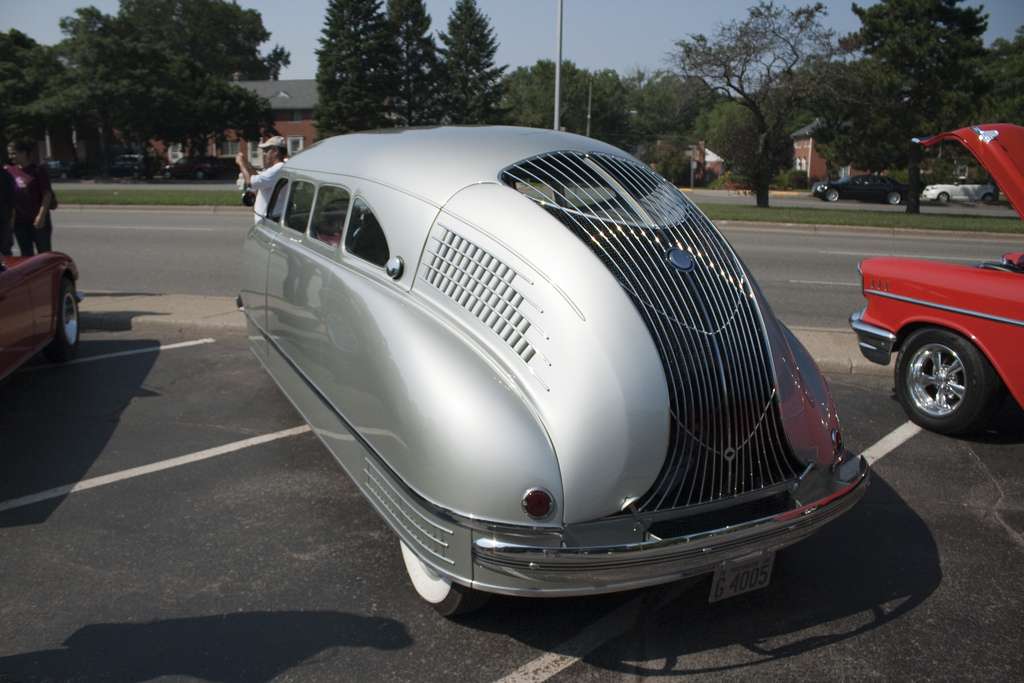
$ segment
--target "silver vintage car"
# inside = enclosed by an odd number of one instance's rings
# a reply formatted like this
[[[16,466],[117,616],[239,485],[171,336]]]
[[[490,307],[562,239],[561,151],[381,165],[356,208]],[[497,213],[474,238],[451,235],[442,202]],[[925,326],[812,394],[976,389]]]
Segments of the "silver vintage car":
[[[807,351],[775,317],[747,269],[714,225],[681,192],[631,155],[588,138],[552,131],[506,127],[445,127],[355,133],[321,141],[286,161],[268,208],[245,240],[240,305],[246,314],[252,351],[397,535],[413,587],[443,615],[477,609],[488,595],[563,596],[621,591],[713,572],[711,601],[758,588],[769,582],[775,551],[807,536],[854,505],[867,488],[868,468],[862,457],[847,452],[829,388]],[[364,449],[345,447],[354,436]]]

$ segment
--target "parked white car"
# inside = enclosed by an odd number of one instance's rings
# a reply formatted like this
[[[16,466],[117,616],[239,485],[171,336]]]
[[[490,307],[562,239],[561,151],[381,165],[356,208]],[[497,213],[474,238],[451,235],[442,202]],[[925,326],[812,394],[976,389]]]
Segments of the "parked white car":
[[[998,188],[992,184],[938,184],[927,186],[922,193],[923,199],[936,200],[945,203],[953,200],[966,201],[991,201],[997,198],[999,194]]]

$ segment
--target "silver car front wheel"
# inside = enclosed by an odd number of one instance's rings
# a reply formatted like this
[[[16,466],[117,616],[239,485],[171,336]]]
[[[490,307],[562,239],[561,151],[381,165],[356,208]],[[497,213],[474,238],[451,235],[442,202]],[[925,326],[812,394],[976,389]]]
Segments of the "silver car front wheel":
[[[453,582],[448,578],[440,575],[422,561],[404,542],[400,542],[403,557],[407,572],[414,587],[420,597],[432,605],[437,612],[444,616],[453,616],[468,613],[480,608],[489,600],[489,594],[469,588]]]

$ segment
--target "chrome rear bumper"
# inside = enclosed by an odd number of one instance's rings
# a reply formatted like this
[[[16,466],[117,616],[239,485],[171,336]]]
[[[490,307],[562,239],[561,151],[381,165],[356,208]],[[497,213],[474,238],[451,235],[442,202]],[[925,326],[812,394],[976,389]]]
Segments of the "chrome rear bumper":
[[[720,562],[767,549],[776,550],[803,539],[851,508],[865,494],[870,472],[865,460],[859,456],[846,461],[834,474],[833,485],[835,492],[811,504],[775,515],[733,526],[671,539],[652,538],[644,542],[602,547],[537,547],[478,537],[473,544],[473,563],[490,571],[518,579],[565,586],[542,591],[552,595],[567,595],[579,592],[599,592],[652,585],[712,571]]]

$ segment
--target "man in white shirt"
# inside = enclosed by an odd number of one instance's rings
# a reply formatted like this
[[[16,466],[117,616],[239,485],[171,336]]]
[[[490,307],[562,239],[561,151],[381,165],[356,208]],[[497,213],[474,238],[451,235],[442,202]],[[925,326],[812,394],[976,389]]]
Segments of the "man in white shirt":
[[[242,151],[236,155],[236,160],[246,185],[257,191],[254,208],[256,222],[267,213],[270,196],[276,182],[277,176],[287,156],[287,142],[282,136],[275,136],[258,145],[263,151],[263,170],[257,173]]]

